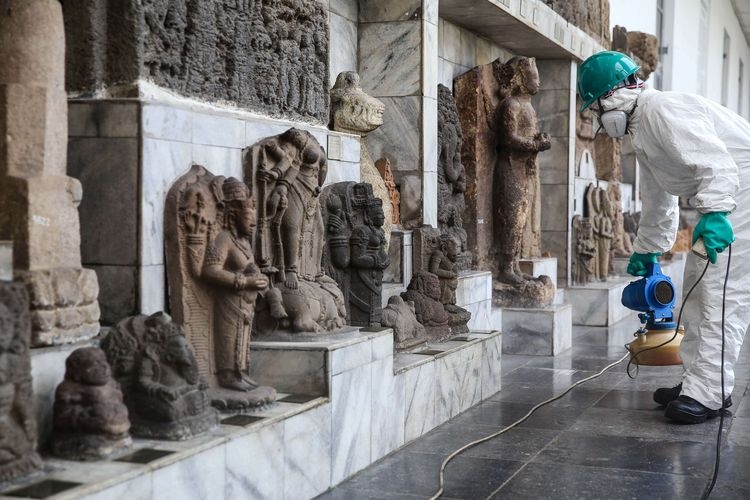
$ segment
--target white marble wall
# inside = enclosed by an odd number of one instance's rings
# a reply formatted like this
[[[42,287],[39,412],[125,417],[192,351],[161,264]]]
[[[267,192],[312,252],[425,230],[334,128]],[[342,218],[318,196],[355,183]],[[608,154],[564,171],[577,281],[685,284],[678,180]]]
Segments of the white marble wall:
[[[504,308],[502,313],[503,337],[503,354],[516,354],[554,356],[571,347],[572,343],[572,320],[573,308],[568,304],[535,309]]]
[[[584,286],[574,286],[566,289],[566,298],[573,307],[573,324],[589,326],[609,326],[634,313],[621,304],[622,291],[633,278],[628,275],[623,277],[610,277],[607,281],[590,283]]]
[[[492,330],[492,281],[491,272],[487,271],[469,271],[459,274],[458,285],[456,292],[456,304],[468,310],[472,315],[468,325],[471,330]]]
[[[334,84],[338,73],[345,71],[357,71],[358,29],[358,15],[359,11],[358,0],[325,0],[329,7],[329,71],[330,87]]]

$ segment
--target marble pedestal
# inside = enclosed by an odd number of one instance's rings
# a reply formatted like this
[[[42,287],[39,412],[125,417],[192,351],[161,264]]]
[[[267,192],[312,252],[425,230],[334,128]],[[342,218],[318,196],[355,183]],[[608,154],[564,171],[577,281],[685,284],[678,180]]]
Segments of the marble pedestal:
[[[519,267],[523,273],[536,277],[543,275],[549,276],[556,288],[557,286],[557,258],[553,257],[534,257],[519,259]]]
[[[572,343],[572,306],[568,304],[554,305],[543,308],[502,308],[503,354],[515,354],[553,356],[571,347]]]
[[[635,278],[629,277],[611,277],[602,282],[593,282],[583,286],[574,286],[566,289],[566,299],[573,307],[573,324],[588,326],[609,326],[634,313],[621,304],[622,290]]]
[[[459,276],[456,294],[456,304],[472,313],[468,326],[472,330],[493,330],[492,313],[492,274],[488,271],[462,271]]]

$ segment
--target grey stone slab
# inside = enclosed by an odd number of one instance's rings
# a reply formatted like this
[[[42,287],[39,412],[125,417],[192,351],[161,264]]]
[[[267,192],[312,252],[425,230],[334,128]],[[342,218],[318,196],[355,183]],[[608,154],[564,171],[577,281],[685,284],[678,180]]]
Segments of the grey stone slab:
[[[101,313],[101,322],[105,324],[114,324],[124,318],[138,313],[137,308],[138,289],[137,284],[137,267],[131,266],[90,265],[86,267],[93,269],[96,273],[99,285],[99,293],[98,297]]]
[[[750,418],[746,417],[737,417],[732,419],[728,442],[734,445],[746,446],[750,447]]]
[[[358,71],[358,66],[357,55],[358,47],[357,24],[356,22],[336,13],[331,12],[329,21],[330,37],[329,68],[329,79],[332,86],[336,79],[339,73],[345,71]],[[349,3],[342,0],[338,0],[334,3]]]
[[[574,69],[571,64],[571,60],[541,59],[537,61],[537,67],[539,72],[541,88],[548,90],[569,90],[571,87],[571,73]]]
[[[387,158],[391,160],[391,164],[397,184],[402,185],[401,174],[420,170],[420,131],[418,118],[422,113],[422,106],[420,97],[413,96],[409,97],[381,98],[385,106],[384,124],[366,137],[365,143],[373,159]],[[402,215],[404,208],[404,195],[402,190]]]
[[[653,391],[634,391],[612,390],[595,405],[598,408],[637,410],[655,410],[659,409],[659,405],[653,400]]]
[[[570,305],[554,305],[549,307],[536,309],[503,308],[502,320],[503,342],[503,352],[511,354],[556,355],[571,347],[572,326],[571,322],[572,314],[572,309]]]
[[[0,280],[5,281],[13,281],[13,241],[5,240],[0,242]]]
[[[358,18],[358,10],[359,12],[358,4],[359,4],[358,0],[329,0],[329,6],[331,13],[334,13],[344,17],[349,20],[357,24]]]
[[[422,4],[423,0],[368,0],[360,2],[359,15],[359,23],[367,23],[389,21],[398,21],[417,20],[421,18],[422,14]]]
[[[68,137],[137,137],[139,130],[139,113],[140,103],[135,100],[130,101],[124,100],[118,101],[102,100],[94,101],[70,101],[68,105]]]
[[[325,350],[286,350],[253,348],[251,343],[250,366],[250,376],[259,383],[273,387],[278,391],[287,393],[317,395],[327,395],[328,391],[326,354]]]
[[[386,97],[415,95],[419,93],[421,80],[421,26],[419,22],[405,22],[369,23],[359,25],[358,58],[360,75],[363,89],[366,93],[378,97]]]
[[[567,231],[569,222],[568,217],[568,208],[571,191],[570,187],[566,184],[543,184],[541,187],[541,225],[542,231]]]
[[[532,98],[532,104],[537,112],[539,128],[542,132],[547,132],[550,136],[566,138],[570,129],[570,107],[569,90],[545,90],[542,86],[542,90]]]

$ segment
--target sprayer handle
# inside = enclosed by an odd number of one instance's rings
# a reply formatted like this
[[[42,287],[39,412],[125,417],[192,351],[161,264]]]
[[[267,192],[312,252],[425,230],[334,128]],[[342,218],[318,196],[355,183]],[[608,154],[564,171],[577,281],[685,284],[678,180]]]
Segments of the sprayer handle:
[[[703,238],[698,238],[692,247],[692,252],[698,257],[704,260],[708,259],[706,248],[704,243]]]

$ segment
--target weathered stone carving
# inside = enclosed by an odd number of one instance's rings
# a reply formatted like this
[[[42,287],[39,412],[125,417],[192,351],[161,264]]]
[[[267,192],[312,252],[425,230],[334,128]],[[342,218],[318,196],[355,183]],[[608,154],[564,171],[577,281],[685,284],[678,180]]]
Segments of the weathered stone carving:
[[[461,160],[462,134],[457,108],[452,94],[448,88],[440,84],[438,88],[438,146],[439,150],[438,165],[438,226],[443,233],[449,234],[459,242],[460,248],[456,256],[459,270],[465,270],[470,268],[472,258],[471,253],[467,251],[467,234],[463,227],[463,215],[465,211],[466,173]]]
[[[626,236],[631,240],[631,246],[636,237],[638,229],[640,218],[640,212],[634,213],[623,213],[623,220],[624,228]]]
[[[245,182],[251,186],[258,203],[258,228],[256,240],[256,252],[261,271],[270,277],[272,295],[267,293],[260,298],[254,330],[259,334],[286,333],[314,333],[329,332],[343,327],[346,314],[346,303],[335,281],[324,274],[321,266],[325,235],[319,197],[327,172],[325,151],[309,132],[293,128],[280,135],[266,138],[245,151],[244,172]],[[281,294],[281,303],[278,307],[275,302],[277,294]]]
[[[612,206],[612,224],[613,228],[612,249],[611,251],[614,257],[629,257],[633,252],[632,242],[625,232],[624,225],[624,218],[622,208],[622,203],[621,199],[622,195],[620,183],[616,181],[609,181],[607,189],[607,194]]]
[[[597,249],[590,220],[579,215],[575,215],[572,221],[574,236],[573,240],[575,247],[573,263],[573,285],[585,285],[593,281],[596,276],[596,265]]]
[[[246,185],[237,179],[215,176],[201,166],[194,165],[189,172],[178,179],[168,193],[165,210],[167,261],[171,311],[176,322],[184,325],[188,340],[195,352],[200,372],[209,383],[212,404],[220,409],[256,407],[274,401],[276,394],[272,388],[260,386],[248,377],[249,342],[255,311],[256,296],[262,294],[278,316],[284,314],[278,290],[268,289],[269,281],[256,264],[251,243],[256,223],[255,203]]]
[[[609,46],[610,34],[609,35],[610,17],[610,0],[566,0],[564,1],[550,1],[546,2],[551,8],[570,23],[575,26],[581,29],[593,37],[601,44],[605,46]]]
[[[430,272],[424,271],[419,271],[414,274],[406,292],[401,293],[401,298],[405,301],[414,303],[415,315],[420,324],[424,326],[429,340],[438,341],[447,339],[451,334],[450,322],[452,318],[440,301],[441,293],[439,278]]]
[[[390,159],[382,158],[375,162],[376,168],[383,179],[388,192],[391,209],[391,221],[393,225],[398,225],[400,221],[400,199],[401,197],[392,172]]]
[[[64,86],[64,39],[62,13],[59,2],[47,0],[8,0],[0,14],[0,152],[0,240],[13,240],[15,278],[27,284],[31,300],[32,346],[41,346],[71,342],[95,336],[99,333],[98,281],[94,271],[81,269],[79,218],[77,208],[82,196],[81,183],[77,180],[66,176],[67,121],[67,96]]]
[[[377,99],[366,94],[361,87],[359,75],[355,72],[347,71],[339,74],[335,84],[330,93],[331,103],[331,119],[329,125],[333,130],[357,134],[362,137],[360,148],[360,182],[371,184],[375,196],[386,202],[389,198],[389,191],[386,186],[384,179],[378,171],[365,143],[364,136],[383,125],[384,104]],[[392,226],[393,212],[390,204],[386,203],[384,207],[385,221],[383,225],[383,229],[386,236],[386,249],[389,244]]]
[[[28,294],[23,284],[0,281],[0,481],[10,480],[31,472],[41,466],[41,461],[36,452],[38,435],[33,405],[31,370],[29,348],[31,331]]]
[[[356,326],[380,326],[382,318],[382,288],[383,272],[389,265],[389,257],[385,247],[385,238],[382,226],[384,217],[382,200],[374,196],[372,186],[366,183],[344,182],[335,184],[324,189],[321,200],[327,232],[327,252],[324,252],[324,263],[327,274],[335,279],[342,291],[347,305],[347,323]]]
[[[415,304],[411,301],[405,301],[401,296],[395,295],[389,298],[387,306],[383,309],[382,318],[382,325],[393,329],[394,333],[394,347],[399,350],[411,348],[424,342],[427,340],[427,333],[425,327],[419,323],[415,314]]]
[[[554,287],[549,277],[543,276],[536,278],[521,273],[518,262],[521,255],[524,226],[530,214],[530,201],[539,194],[530,193],[529,186],[537,184],[539,175],[536,160],[537,153],[551,148],[548,134],[538,131],[535,111],[531,104],[531,96],[539,91],[539,78],[534,58],[514,57],[504,64],[495,63],[493,68],[500,87],[501,100],[495,115],[495,127],[499,146],[493,184],[494,241],[497,252],[497,268],[494,299],[507,306],[549,305],[553,298]]]
[[[117,383],[112,379],[110,369],[104,352],[96,347],[83,347],[75,350],[67,357],[65,379],[57,387],[53,412],[53,432],[51,448],[56,456],[73,460],[94,460],[106,458],[133,444],[128,432],[130,427],[127,408],[123,402],[123,397]]]
[[[594,187],[592,183],[587,189],[586,196],[588,215],[591,221],[595,244],[597,249],[595,272],[596,278],[602,281],[606,280],[610,270],[610,253],[613,235],[612,218],[612,208],[606,189]]]
[[[647,80],[656,69],[659,63],[659,43],[658,39],[655,35],[637,31],[630,32],[624,27],[617,25],[613,29],[612,49],[629,55],[642,67],[638,72],[637,76],[643,80]]]
[[[121,0],[115,1],[82,0],[66,3],[65,13],[67,41],[68,89],[72,91],[91,91],[101,87],[120,86],[124,92],[131,91],[138,80],[147,80],[185,95],[213,100],[230,101],[246,108],[272,115],[326,121],[328,110],[328,40],[327,11],[320,3],[303,0],[205,0],[197,1],[175,0]]]
[[[142,315],[126,318],[119,322],[101,342],[104,351],[124,394],[124,399],[129,411],[131,426],[130,432],[134,435],[149,438],[177,440],[189,438],[218,425],[218,414],[211,406],[211,400],[206,390],[209,386],[200,375],[198,365],[182,328],[165,313],[159,312],[150,316]]]

